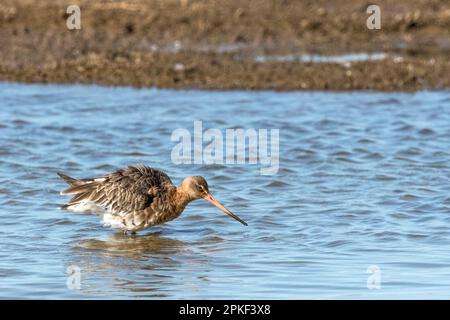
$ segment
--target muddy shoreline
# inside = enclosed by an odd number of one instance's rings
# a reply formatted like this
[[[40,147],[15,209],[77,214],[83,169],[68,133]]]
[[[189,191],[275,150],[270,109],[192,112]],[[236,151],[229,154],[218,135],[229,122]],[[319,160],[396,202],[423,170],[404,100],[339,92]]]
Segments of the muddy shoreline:
[[[422,1],[392,0],[377,1],[382,13],[382,30],[369,30],[366,26],[368,1],[275,1],[263,0],[242,2],[237,0],[221,1],[98,1],[94,2],[85,0],[76,2],[41,0],[36,3],[30,0],[5,0],[0,5],[0,80],[27,82],[60,83],[92,83],[110,85],[129,85],[141,87],[225,89],[314,90],[364,90],[407,91],[450,88],[450,6],[447,1],[435,0]],[[81,9],[81,30],[67,30],[65,9],[71,4],[78,4]],[[381,55],[381,59],[351,59],[351,54],[371,53]],[[349,54],[350,59],[337,62],[330,58]],[[304,56],[315,56],[321,59],[309,61]]]

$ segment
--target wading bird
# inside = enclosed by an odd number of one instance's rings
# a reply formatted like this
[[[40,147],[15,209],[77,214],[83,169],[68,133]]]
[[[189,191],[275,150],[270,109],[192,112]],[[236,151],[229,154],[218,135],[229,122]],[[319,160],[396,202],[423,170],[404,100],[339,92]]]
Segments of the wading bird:
[[[175,219],[181,214],[189,202],[199,199],[204,199],[246,226],[246,223],[216,200],[209,191],[207,181],[201,176],[188,176],[177,188],[172,182],[168,175],[159,170],[142,165],[138,165],[119,170],[96,178],[88,179],[75,179],[61,173],[57,174],[71,186],[60,193],[63,195],[75,195],[63,208],[76,212],[102,213],[104,225],[122,229],[126,235],[127,231],[134,232]]]

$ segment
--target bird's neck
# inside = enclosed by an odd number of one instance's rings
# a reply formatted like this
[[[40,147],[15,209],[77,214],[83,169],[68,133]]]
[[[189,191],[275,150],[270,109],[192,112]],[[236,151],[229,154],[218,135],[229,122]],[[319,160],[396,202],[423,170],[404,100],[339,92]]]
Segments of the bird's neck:
[[[185,189],[182,184],[176,188],[176,191],[173,196],[174,198],[174,202],[178,208],[182,211],[187,205],[190,202],[194,200],[190,195]]]

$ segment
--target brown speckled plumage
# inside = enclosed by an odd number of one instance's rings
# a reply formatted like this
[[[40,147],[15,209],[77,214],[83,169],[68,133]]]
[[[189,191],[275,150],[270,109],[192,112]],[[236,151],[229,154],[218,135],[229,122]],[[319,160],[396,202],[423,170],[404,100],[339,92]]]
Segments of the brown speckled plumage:
[[[210,195],[206,181],[201,177],[187,177],[178,188],[174,185],[168,175],[159,170],[142,165],[138,165],[119,170],[96,178],[77,180],[60,173],[57,174],[71,186],[60,193],[64,195],[75,195],[64,208],[73,211],[86,211],[103,213],[105,224],[125,230],[136,231],[172,220],[178,217],[190,201],[202,198],[211,202],[208,198],[213,198],[212,202],[217,201]],[[241,222],[246,224],[217,202],[212,204],[217,206]]]

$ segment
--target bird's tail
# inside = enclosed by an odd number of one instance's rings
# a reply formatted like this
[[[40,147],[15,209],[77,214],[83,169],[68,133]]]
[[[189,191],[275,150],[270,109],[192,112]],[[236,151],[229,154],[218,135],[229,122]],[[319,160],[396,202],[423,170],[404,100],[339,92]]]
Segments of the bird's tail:
[[[68,184],[71,186],[77,185],[78,180],[70,177],[62,173],[57,172],[57,175],[61,178]]]
[[[75,195],[70,201],[69,199],[68,205],[61,207],[67,209],[70,205],[74,204],[83,200],[89,199],[92,193],[96,188],[99,182],[89,179],[80,179],[82,180],[75,179],[61,173],[57,173],[64,181],[70,185],[70,187],[60,192],[61,195]]]

